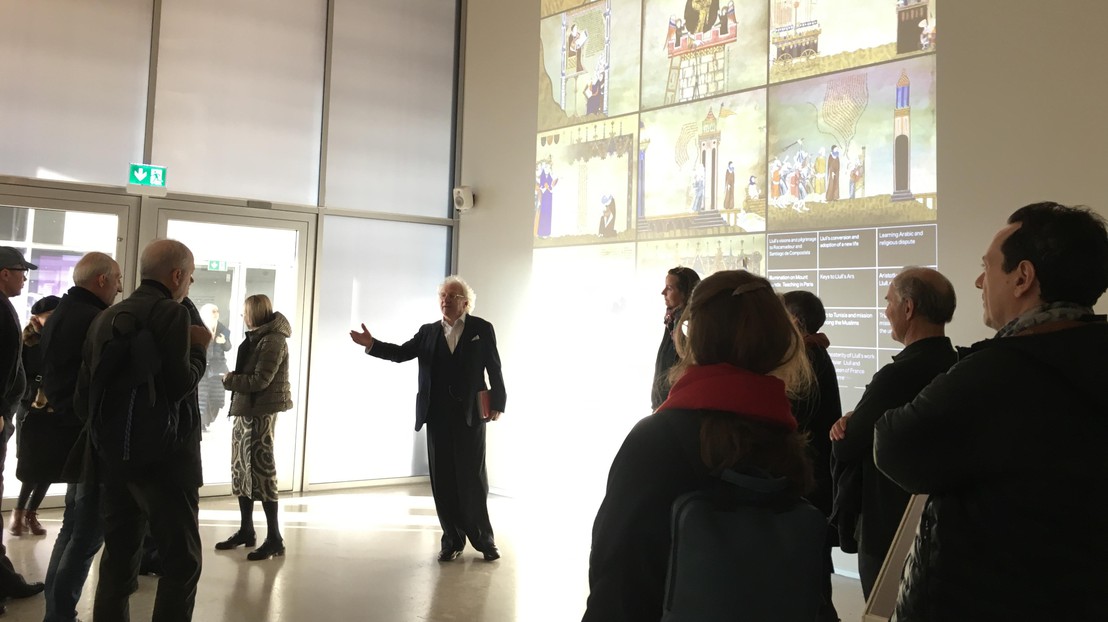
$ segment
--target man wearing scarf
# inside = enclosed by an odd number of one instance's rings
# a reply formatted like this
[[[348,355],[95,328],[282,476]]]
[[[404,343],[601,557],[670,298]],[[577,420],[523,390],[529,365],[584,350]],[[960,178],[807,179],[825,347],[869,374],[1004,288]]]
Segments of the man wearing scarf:
[[[1108,287],[1108,229],[1103,218],[1087,209],[1047,202],[1028,205],[1014,212],[989,244],[976,285],[982,292],[985,324],[997,331],[995,337],[973,345],[947,373],[938,377],[908,405],[887,412],[876,424],[874,454],[877,467],[909,493],[929,495],[902,580],[894,619],[920,621],[962,619],[1029,620],[1108,620],[1108,523],[1100,507],[1108,493],[1108,393],[1102,388],[1108,375],[1108,322],[1091,308]]]

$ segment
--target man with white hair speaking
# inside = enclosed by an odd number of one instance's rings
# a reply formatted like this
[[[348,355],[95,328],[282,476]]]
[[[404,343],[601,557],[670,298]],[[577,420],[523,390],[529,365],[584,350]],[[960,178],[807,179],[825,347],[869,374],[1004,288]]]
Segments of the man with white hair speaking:
[[[439,287],[439,303],[443,319],[423,325],[409,341],[401,345],[376,340],[363,323],[360,331],[350,331],[351,339],[372,356],[399,363],[419,358],[419,392],[417,396],[415,431],[428,425],[427,444],[433,497],[443,532],[438,560],[444,562],[455,560],[464,548],[466,537],[488,562],[500,558],[487,510],[488,481],[485,465],[485,421],[497,421],[505,407],[506,395],[494,330],[488,321],[469,314],[475,303],[475,293],[460,277],[450,276]],[[485,377],[486,371],[491,389],[486,393]]]

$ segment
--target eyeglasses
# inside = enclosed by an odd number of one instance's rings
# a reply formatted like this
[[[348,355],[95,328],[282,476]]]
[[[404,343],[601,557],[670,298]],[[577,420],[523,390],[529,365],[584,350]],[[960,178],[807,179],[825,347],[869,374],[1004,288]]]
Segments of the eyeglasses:
[[[468,298],[464,295],[458,294],[453,294],[439,293],[439,300],[447,300],[451,301],[459,299],[464,299]]]

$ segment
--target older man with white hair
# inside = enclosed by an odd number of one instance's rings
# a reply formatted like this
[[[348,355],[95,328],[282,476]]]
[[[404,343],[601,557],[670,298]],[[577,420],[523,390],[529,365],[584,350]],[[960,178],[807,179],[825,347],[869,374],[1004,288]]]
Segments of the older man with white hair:
[[[419,358],[419,391],[416,403],[416,431],[428,425],[427,443],[432,489],[438,515],[443,532],[438,560],[444,562],[455,560],[464,548],[466,537],[488,562],[500,558],[487,510],[488,481],[485,466],[485,422],[497,420],[505,407],[506,396],[493,326],[482,318],[470,314],[476,297],[472,289],[458,276],[450,276],[439,287],[439,301],[442,319],[422,326],[413,338],[401,345],[375,340],[363,323],[360,331],[350,331],[351,338],[371,356],[397,362]],[[485,372],[492,388],[486,392]]]

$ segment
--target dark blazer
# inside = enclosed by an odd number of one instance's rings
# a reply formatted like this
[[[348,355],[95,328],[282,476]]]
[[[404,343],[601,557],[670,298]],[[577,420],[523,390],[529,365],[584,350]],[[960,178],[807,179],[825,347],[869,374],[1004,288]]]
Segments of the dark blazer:
[[[483,423],[477,403],[477,393],[488,388],[490,392],[490,409],[503,412],[505,408],[506,395],[493,325],[478,316],[466,315],[464,322],[464,327],[453,356],[462,358],[457,377],[448,379],[451,387],[462,392],[457,396],[461,400],[467,424],[472,427]],[[433,366],[437,346],[444,338],[441,320],[422,325],[418,332],[406,343],[397,345],[377,340],[366,352],[372,356],[397,363],[419,358],[419,391],[416,402],[416,416],[415,431],[420,430],[428,418],[430,409]],[[491,388],[486,386],[485,377],[486,370]]]

